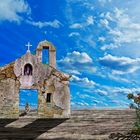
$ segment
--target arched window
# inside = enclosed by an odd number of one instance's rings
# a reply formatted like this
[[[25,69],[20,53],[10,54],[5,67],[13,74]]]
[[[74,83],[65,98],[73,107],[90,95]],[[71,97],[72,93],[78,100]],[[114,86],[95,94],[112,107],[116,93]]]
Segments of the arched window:
[[[24,75],[28,75],[26,76],[32,75],[33,71],[32,65],[30,64],[26,64],[24,67]]]
[[[49,64],[49,49],[44,47],[42,51],[42,63],[45,64]]]
[[[47,93],[47,95],[46,102],[49,103],[51,102],[51,96],[52,94],[51,93]]]

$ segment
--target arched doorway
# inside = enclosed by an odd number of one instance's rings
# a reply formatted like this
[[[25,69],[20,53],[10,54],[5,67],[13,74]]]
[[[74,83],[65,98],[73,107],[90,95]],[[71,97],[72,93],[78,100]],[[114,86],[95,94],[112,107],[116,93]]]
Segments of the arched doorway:
[[[32,75],[33,71],[32,65],[28,63],[28,65],[27,63],[24,67],[24,75],[28,75],[26,76]]]

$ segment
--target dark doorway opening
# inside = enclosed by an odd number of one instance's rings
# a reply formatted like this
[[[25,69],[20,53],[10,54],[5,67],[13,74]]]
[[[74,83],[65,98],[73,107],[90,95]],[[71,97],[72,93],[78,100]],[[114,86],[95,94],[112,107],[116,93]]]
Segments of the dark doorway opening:
[[[51,93],[47,93],[47,95],[46,102],[49,103],[51,102],[51,96],[52,94]]]

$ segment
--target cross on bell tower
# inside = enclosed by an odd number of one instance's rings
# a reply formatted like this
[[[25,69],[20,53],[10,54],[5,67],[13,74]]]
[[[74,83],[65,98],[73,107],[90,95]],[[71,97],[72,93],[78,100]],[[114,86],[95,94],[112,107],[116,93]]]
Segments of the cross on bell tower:
[[[28,52],[30,52],[30,47],[32,46],[29,41],[28,44],[24,45],[28,47],[27,53]]]

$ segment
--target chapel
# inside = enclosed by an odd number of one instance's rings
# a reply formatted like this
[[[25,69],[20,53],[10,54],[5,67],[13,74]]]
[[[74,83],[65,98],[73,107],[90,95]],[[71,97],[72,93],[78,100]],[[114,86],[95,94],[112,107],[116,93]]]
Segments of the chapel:
[[[15,61],[0,68],[0,118],[19,118],[20,114],[19,113],[19,94],[20,90],[24,89],[25,90],[37,90],[38,94],[38,96],[37,117],[42,118],[66,118],[70,116],[70,92],[69,81],[71,76],[56,69],[56,50],[53,44],[46,40],[39,42],[39,43],[34,54],[32,54],[29,48],[31,44],[28,44],[28,49],[26,53],[24,55],[17,59]],[[48,64],[44,64],[43,61],[43,49],[48,50]]]

